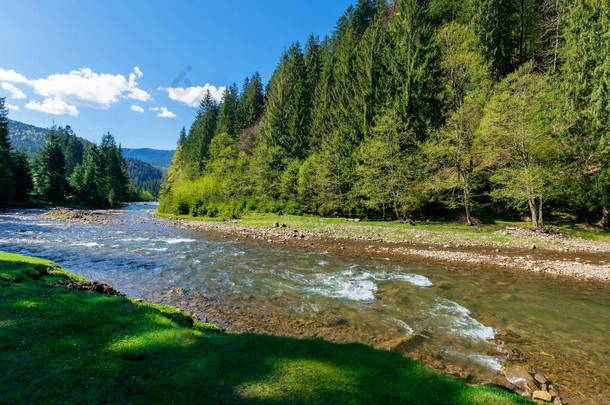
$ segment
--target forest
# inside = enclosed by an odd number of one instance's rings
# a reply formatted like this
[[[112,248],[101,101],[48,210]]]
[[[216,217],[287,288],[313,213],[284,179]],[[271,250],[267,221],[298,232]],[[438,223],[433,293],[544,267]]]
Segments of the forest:
[[[112,135],[108,134],[104,135],[99,146],[77,137],[69,126],[63,127],[54,127],[48,130],[44,146],[29,160],[27,153],[15,151],[9,137],[8,111],[4,98],[0,98],[0,205],[11,203],[21,204],[36,201],[51,203],[70,203],[89,207],[110,208],[119,206],[121,202],[143,200],[152,200],[160,187],[160,178],[149,179],[151,168],[155,173],[159,171],[140,161],[130,162],[129,168],[133,171],[136,179],[145,176],[141,181],[135,181],[137,189],[130,181],[128,165]]]
[[[311,36],[303,47],[297,41],[283,52],[269,83],[264,86],[258,73],[227,89],[219,103],[208,94],[202,100],[190,130],[183,129],[169,174],[161,194],[160,211],[179,215],[237,217],[249,211],[417,221],[424,218],[452,218],[471,224],[487,218],[528,218],[534,228],[543,228],[546,221],[595,223],[607,230],[610,225],[610,61],[610,3],[596,0],[470,0],[458,2],[447,0],[360,0],[339,19],[332,34],[322,39]]]

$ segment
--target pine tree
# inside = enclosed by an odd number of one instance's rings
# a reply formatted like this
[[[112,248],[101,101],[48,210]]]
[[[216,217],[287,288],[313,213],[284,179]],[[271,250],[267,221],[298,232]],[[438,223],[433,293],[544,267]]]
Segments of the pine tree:
[[[39,152],[36,158],[36,168],[35,179],[36,189],[39,195],[47,201],[56,202],[60,202],[64,200],[67,190],[68,185],[65,176],[65,158],[64,153],[60,145],[59,134],[57,128],[53,128],[48,132],[46,144]]]
[[[235,83],[225,90],[218,114],[217,133],[226,133],[232,137],[236,137],[238,130],[238,113],[237,108],[238,106],[239,92],[236,84]]]
[[[440,112],[441,108],[440,97],[442,93],[442,78],[440,62],[440,52],[434,40],[434,33],[427,17],[427,1],[409,0],[397,1],[397,10],[395,18],[388,31],[382,56],[383,71],[379,80],[381,91],[380,101],[385,109],[391,109],[393,116],[397,119],[397,123],[405,128],[418,139],[423,139],[427,131],[441,122]]]
[[[513,60],[518,48],[518,43],[513,36],[513,32],[519,32],[517,28],[519,24],[514,18],[518,14],[516,9],[514,0],[470,0],[468,4],[469,13],[476,32],[480,38],[484,54],[497,76],[501,77],[512,71],[514,66]]]
[[[105,176],[108,191],[107,199],[109,207],[115,207],[126,200],[129,194],[129,178],[124,157],[122,155],[120,146],[116,145],[115,141],[112,135],[109,133],[103,136],[100,148],[100,153],[105,163],[105,167],[106,171]]]
[[[18,152],[13,152],[11,159],[13,178],[15,186],[13,199],[17,202],[24,202],[28,201],[30,192],[33,190],[33,181],[31,168],[26,154]]]
[[[9,138],[8,110],[5,104],[5,98],[0,98],[0,205],[4,204],[12,200],[14,195],[15,184],[11,167],[12,150]]]
[[[262,115],[264,108],[264,100],[262,80],[259,73],[256,73],[250,78],[245,79],[241,96],[239,98],[237,106],[237,121],[236,128],[238,133],[250,127],[256,123]]]
[[[186,131],[185,127],[181,127],[183,128],[181,129],[178,141],[178,145],[180,146],[183,145],[186,140]]]

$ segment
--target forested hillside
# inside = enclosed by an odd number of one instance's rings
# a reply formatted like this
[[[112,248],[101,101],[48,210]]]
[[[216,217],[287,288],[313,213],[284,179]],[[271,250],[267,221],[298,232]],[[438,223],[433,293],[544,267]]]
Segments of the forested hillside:
[[[49,130],[9,119],[8,122],[9,128],[10,142],[15,150],[26,153],[30,156],[35,155],[38,150],[44,145],[48,131]]]
[[[143,162],[133,160],[134,172],[142,188],[136,190],[130,182],[126,163],[120,147],[109,133],[103,136],[99,146],[76,136],[70,127],[52,127],[46,131],[44,144],[38,148],[34,156],[30,157],[24,152],[16,150],[10,142],[8,112],[4,98],[0,98],[0,206],[10,203],[27,203],[33,199],[54,203],[68,202],[91,207],[116,207],[123,202],[141,199],[150,200],[154,199],[162,173]]]
[[[55,131],[54,135],[64,154],[66,176],[70,177],[77,165],[82,165],[86,148],[95,145],[85,139],[77,136],[70,126],[47,129],[41,128],[13,120],[8,120],[10,143],[14,151],[25,153],[28,157],[33,158],[43,149],[48,138],[49,132]],[[134,157],[126,159],[126,164],[133,189],[130,193],[130,199],[140,199],[149,201],[158,199],[162,174],[161,169]],[[149,149],[121,149],[123,156],[140,156],[158,164],[160,168],[167,167],[172,159],[167,155],[173,152],[168,151]]]
[[[44,146],[49,129],[37,127],[32,125],[8,119],[10,141],[13,147],[16,151],[23,152],[32,157]],[[122,152],[125,158],[131,158],[140,160],[158,169],[167,169],[171,162],[174,151],[170,150],[161,150],[146,148],[121,148]],[[68,132],[76,137],[76,140],[85,145],[92,143],[82,138],[76,136],[69,126],[65,126],[70,130]]]
[[[126,158],[126,165],[132,186],[137,190],[140,195],[141,199],[148,201],[156,200],[159,195],[163,174],[162,171],[143,161],[132,158]]]
[[[470,224],[474,217],[530,217],[533,227],[543,227],[545,219],[596,222],[606,228],[610,225],[610,128],[610,70],[609,3],[596,0],[466,0],[395,0],[360,0],[338,20],[334,33],[321,40],[311,37],[303,47],[297,42],[284,51],[264,93],[259,75],[246,79],[241,89],[231,85],[218,105],[210,95],[204,98],[188,133],[183,131],[162,195],[160,211],[181,214],[238,216],[245,210],[274,211],[406,220],[427,217],[461,217]]]

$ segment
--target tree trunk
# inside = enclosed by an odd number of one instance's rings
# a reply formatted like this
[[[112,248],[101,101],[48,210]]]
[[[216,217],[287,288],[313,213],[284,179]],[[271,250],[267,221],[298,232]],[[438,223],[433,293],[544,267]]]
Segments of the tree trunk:
[[[535,199],[531,198],[528,201],[531,216],[532,224],[535,229],[538,229],[538,218],[536,210],[536,204]]]
[[[540,228],[544,228],[543,213],[543,198],[541,197],[539,197],[539,203],[538,220],[538,224]]]
[[[465,210],[467,224],[470,226],[472,225],[471,217],[470,213],[469,194],[468,187],[464,185],[463,196],[463,202]]]
[[[558,55],[559,45],[559,37],[560,23],[559,4],[559,0],[556,0],[556,4],[557,22],[555,37],[555,46],[553,64],[553,73],[556,73]]]
[[[524,16],[525,12],[524,8],[524,0],[521,0],[521,20],[520,41],[520,63],[523,63],[524,59]]]
[[[610,230],[610,209],[607,207],[603,207],[602,210],[602,217],[599,223],[599,224],[602,228],[605,231]]]

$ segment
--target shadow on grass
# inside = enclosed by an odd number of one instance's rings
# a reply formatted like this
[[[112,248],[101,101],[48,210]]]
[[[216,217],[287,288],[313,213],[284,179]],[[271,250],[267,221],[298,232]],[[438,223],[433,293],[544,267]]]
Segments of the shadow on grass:
[[[145,304],[140,306],[125,297],[111,297],[54,286],[66,275],[53,270],[45,275],[40,266],[25,262],[0,262],[0,403],[238,403],[267,404],[291,403],[412,404],[516,404],[530,402],[519,397],[484,387],[472,387],[460,381],[439,375],[396,353],[380,351],[358,344],[339,345],[319,340],[305,340],[259,335],[221,333],[199,323],[193,324],[189,317],[170,308]],[[20,276],[9,281],[6,276],[19,271]],[[39,275],[33,274],[31,269],[38,269]]]

